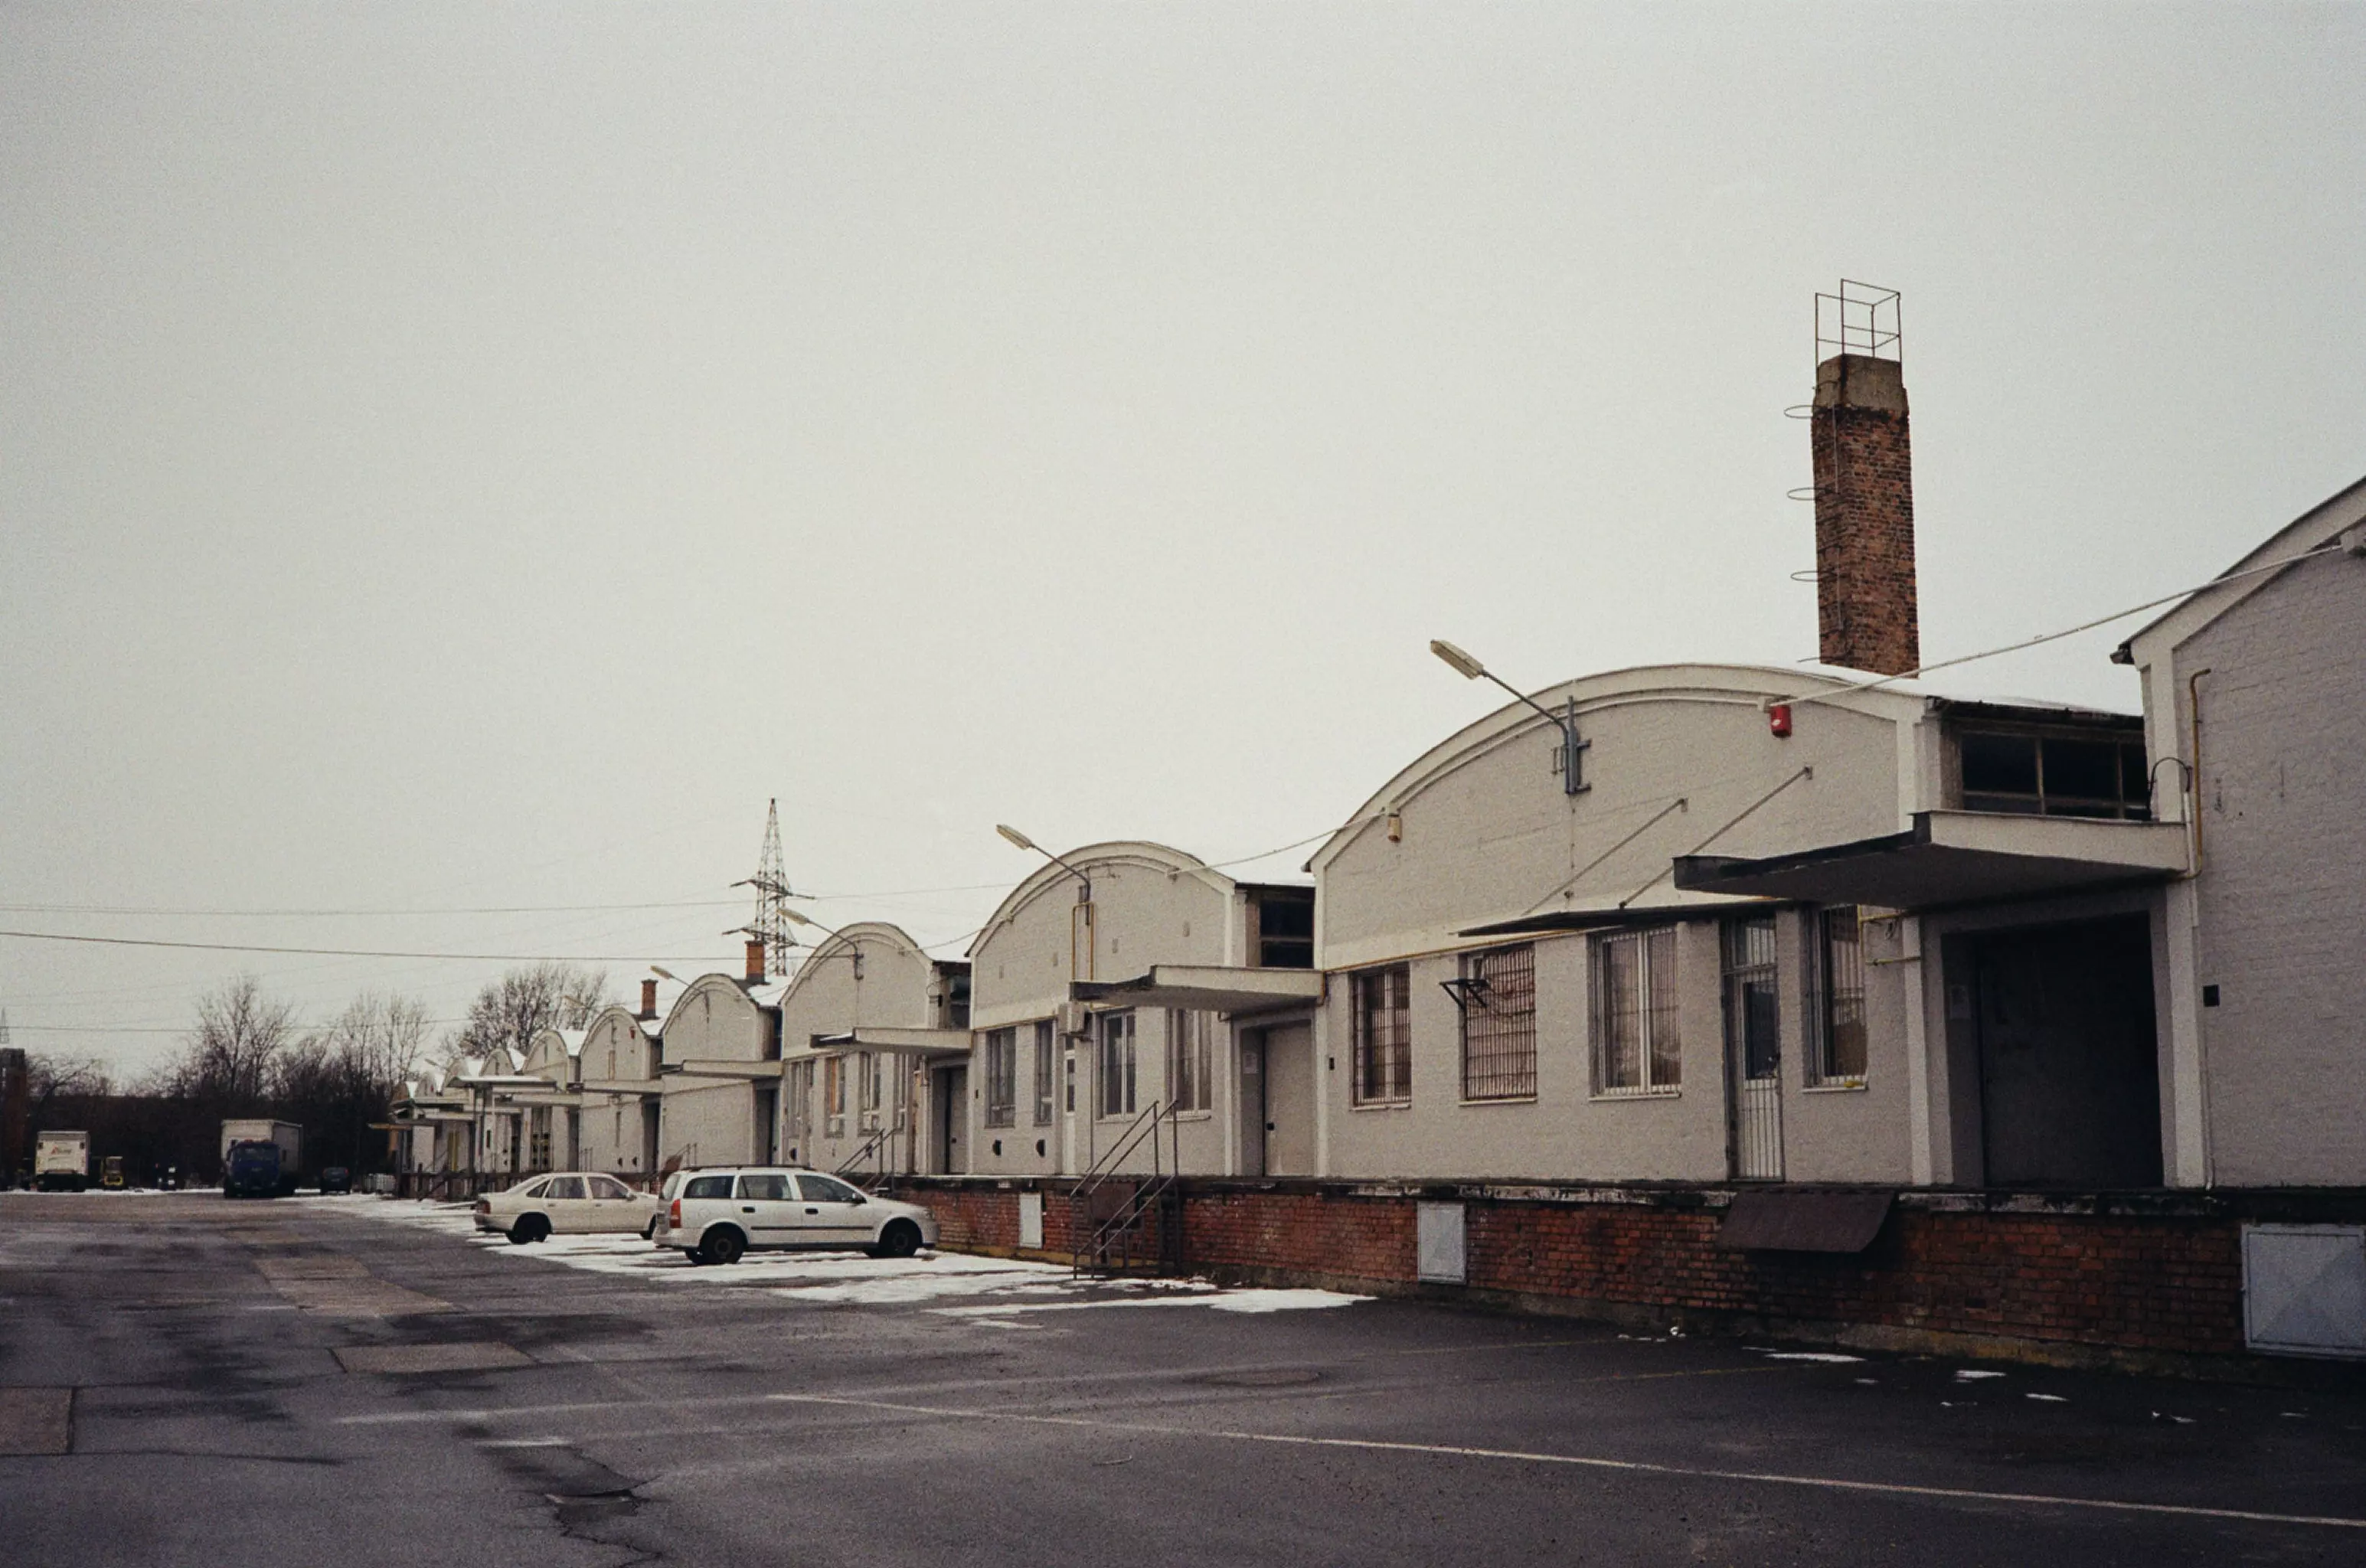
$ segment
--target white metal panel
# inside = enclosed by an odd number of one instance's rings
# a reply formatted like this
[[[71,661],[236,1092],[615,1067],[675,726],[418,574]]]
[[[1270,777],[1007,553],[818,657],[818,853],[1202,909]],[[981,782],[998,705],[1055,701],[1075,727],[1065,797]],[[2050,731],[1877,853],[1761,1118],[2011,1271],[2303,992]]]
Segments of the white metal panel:
[[[2322,1356],[2366,1357],[2366,1227],[2348,1225],[2255,1224],[2244,1227],[2246,1342],[2255,1349]]]
[[[1019,1243],[1021,1247],[1041,1248],[1043,1245],[1043,1198],[1041,1192],[1022,1192],[1019,1201]]]
[[[1417,1277],[1422,1282],[1464,1283],[1467,1278],[1465,1206],[1459,1203],[1423,1202],[1417,1205]]]

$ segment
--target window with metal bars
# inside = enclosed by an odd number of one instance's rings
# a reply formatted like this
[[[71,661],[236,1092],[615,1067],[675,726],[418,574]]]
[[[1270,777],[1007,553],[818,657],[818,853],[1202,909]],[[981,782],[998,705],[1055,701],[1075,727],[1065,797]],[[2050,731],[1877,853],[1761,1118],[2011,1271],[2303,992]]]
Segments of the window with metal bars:
[[[1600,1098],[1673,1093],[1682,1083],[1677,980],[1677,930],[1670,927],[1594,939],[1594,1091]]]
[[[1103,1117],[1131,1116],[1136,1110],[1136,1043],[1135,1014],[1129,1010],[1102,1014],[1098,1021],[1100,1042],[1100,1112]]]
[[[1047,1126],[1053,1122],[1058,1065],[1054,1021],[1042,1019],[1033,1025],[1032,1067],[1033,1071],[1033,1123],[1038,1126]]]
[[[989,1031],[986,1037],[985,1124],[990,1127],[1008,1127],[1016,1124],[1017,1032],[1013,1027]]]
[[[1352,976],[1352,1085],[1354,1102],[1359,1105],[1405,1104],[1411,1100],[1410,967],[1400,964],[1357,974]]]
[[[1208,1013],[1180,1010],[1167,1010],[1167,1096],[1173,1110],[1184,1112],[1206,1111],[1211,1108],[1211,1018]]]
[[[1534,1098],[1536,1093],[1535,971],[1533,944],[1523,945],[1463,955],[1459,983],[1449,987],[1461,1011],[1461,1097],[1466,1101]]]
[[[1819,912],[1816,969],[1818,1032],[1817,1046],[1809,1055],[1809,1084],[1819,1087],[1861,1087],[1865,1081],[1867,1060],[1865,969],[1860,913],[1854,906],[1829,908]]]

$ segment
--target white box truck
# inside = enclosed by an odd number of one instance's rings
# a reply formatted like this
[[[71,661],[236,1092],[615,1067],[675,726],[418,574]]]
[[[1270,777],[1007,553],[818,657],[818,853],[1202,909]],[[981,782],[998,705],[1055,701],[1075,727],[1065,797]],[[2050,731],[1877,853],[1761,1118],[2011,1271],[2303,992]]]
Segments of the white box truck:
[[[294,1192],[300,1167],[301,1132],[299,1124],[267,1119],[232,1119],[222,1122],[220,1152],[225,1195],[233,1197],[247,1196],[270,1197]]]
[[[41,1190],[83,1191],[87,1188],[89,1165],[89,1134],[84,1131],[45,1131],[37,1134],[34,1167],[35,1184]]]

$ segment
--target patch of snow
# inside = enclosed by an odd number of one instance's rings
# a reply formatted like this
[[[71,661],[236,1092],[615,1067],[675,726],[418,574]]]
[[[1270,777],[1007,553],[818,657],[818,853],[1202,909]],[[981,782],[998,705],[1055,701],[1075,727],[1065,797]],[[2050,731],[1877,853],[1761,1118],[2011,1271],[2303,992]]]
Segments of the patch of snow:
[[[1854,1355],[1834,1352],[1792,1351],[1762,1350],[1757,1352],[1770,1359],[1792,1361],[1824,1363],[1862,1363],[1865,1358]]]
[[[1255,1314],[1300,1310],[1322,1310],[1355,1304],[1373,1298],[1313,1289],[1276,1289],[1222,1290],[1189,1295],[1141,1296],[1091,1300],[993,1303],[932,1309],[943,1315],[975,1318],[1007,1318],[1019,1314],[1114,1308],[1179,1307],[1206,1307],[1215,1310]]]
[[[2068,1403],[2067,1399],[2064,1396],[2035,1393],[2030,1393],[2024,1395],[2028,1400],[2050,1403]]]
[[[1966,1382],[1984,1380],[2003,1378],[2006,1374],[1997,1371],[1967,1369],[1958,1369],[1954,1374],[1955,1382]]]

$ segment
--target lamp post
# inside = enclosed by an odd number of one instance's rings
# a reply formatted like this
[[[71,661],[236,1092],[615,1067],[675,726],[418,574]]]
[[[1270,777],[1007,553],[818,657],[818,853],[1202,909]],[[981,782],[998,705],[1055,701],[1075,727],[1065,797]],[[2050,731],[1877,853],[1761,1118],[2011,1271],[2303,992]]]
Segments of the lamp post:
[[[1488,671],[1477,659],[1450,642],[1434,639],[1428,645],[1433,654],[1467,679],[1483,679],[1490,681],[1543,716],[1558,729],[1562,739],[1555,769],[1561,774],[1565,795],[1574,797],[1591,788],[1583,778],[1583,758],[1591,744],[1579,738],[1574,696],[1567,700],[1562,712],[1556,714]]]
[[[1021,831],[1006,824],[997,824],[996,829],[998,835],[1020,849],[1042,854],[1076,877],[1080,884],[1078,902],[1083,905],[1091,901],[1091,877],[1058,855],[1040,846]]]
[[[858,943],[845,937],[841,931],[826,926],[794,910],[783,908],[782,912],[785,919],[794,925],[821,931],[828,937],[838,938],[846,943],[845,950],[851,959],[853,977],[858,980],[862,979],[862,953]]]

